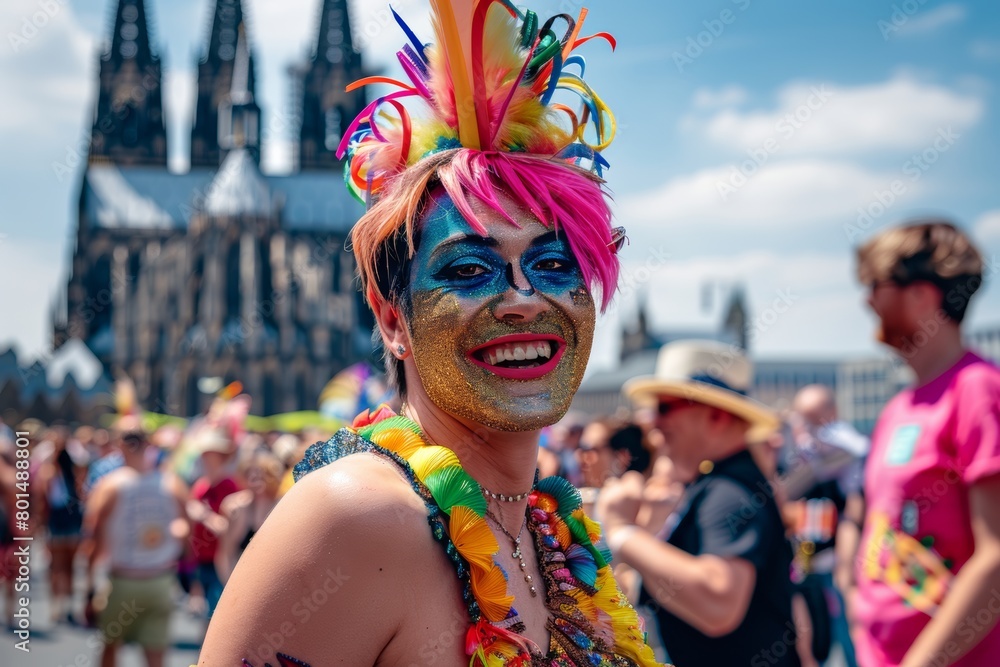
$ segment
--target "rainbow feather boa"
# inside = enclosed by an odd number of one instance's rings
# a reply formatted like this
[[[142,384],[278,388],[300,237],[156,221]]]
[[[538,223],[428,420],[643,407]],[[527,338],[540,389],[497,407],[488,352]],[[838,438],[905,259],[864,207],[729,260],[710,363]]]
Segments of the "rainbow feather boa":
[[[485,520],[486,502],[479,484],[463,469],[456,455],[449,448],[426,443],[417,424],[383,406],[374,413],[364,412],[348,430],[404,460],[447,519],[447,537],[460,558],[459,573],[471,589],[475,601],[468,606],[471,625],[466,634],[466,652],[470,657],[470,667],[509,667],[533,664],[526,639],[492,624],[508,618],[514,599],[507,594],[506,574],[494,561],[500,547]],[[593,631],[579,643],[593,646],[598,665],[628,664],[657,665],[655,657],[645,642],[641,620],[613,578],[608,555],[594,546],[600,539],[600,526],[583,513],[579,491],[561,477],[551,477],[541,480],[529,497],[529,520],[540,536],[541,548],[548,553],[561,552],[564,565],[551,572],[561,594],[568,596]],[[600,659],[601,647],[632,662],[612,663]]]

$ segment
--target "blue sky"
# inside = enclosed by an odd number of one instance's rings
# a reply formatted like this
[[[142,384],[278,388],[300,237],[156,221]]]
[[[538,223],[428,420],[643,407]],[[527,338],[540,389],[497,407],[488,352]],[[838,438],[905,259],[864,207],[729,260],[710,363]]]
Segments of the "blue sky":
[[[606,366],[615,356],[617,330],[644,299],[657,329],[710,327],[718,314],[700,309],[702,284],[745,285],[755,329],[753,351],[764,358],[868,356],[881,353],[871,340],[872,322],[852,277],[852,247],[877,229],[917,214],[947,214],[973,233],[988,260],[987,285],[969,317],[972,328],[1000,324],[1000,264],[1000,191],[996,156],[1000,153],[1000,8],[991,0],[963,2],[852,0],[833,2],[734,0],[647,2],[593,0],[586,28],[613,32],[620,46],[613,55],[598,41],[581,50],[588,59],[587,78],[616,112],[620,132],[607,154],[619,223],[630,229],[622,293],[600,326],[593,365]],[[0,11],[0,146],[0,273],[6,317],[0,322],[0,348],[13,341],[28,358],[47,352],[47,309],[64,277],[73,234],[80,167],[94,102],[97,51],[109,28],[113,0],[5,0]],[[314,36],[320,0],[243,0],[257,63],[259,100],[265,112],[265,169],[287,170],[289,140],[281,122],[290,98],[285,68],[305,55]],[[212,0],[146,0],[167,72],[166,91],[172,167],[183,170],[193,97],[195,59],[208,30]],[[356,0],[351,3],[355,34],[371,64],[394,71],[388,56],[404,42],[378,0]],[[401,0],[393,4],[427,40],[426,1]],[[548,0],[532,5],[541,15],[579,10],[578,0]]]

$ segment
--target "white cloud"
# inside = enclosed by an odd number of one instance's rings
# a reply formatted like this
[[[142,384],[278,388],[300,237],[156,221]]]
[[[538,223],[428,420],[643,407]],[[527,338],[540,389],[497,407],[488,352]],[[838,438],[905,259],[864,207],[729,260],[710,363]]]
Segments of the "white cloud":
[[[1000,209],[994,209],[981,215],[974,224],[974,233],[977,239],[982,242],[993,243],[1000,243]]]
[[[86,109],[92,102],[97,58],[96,39],[78,26],[70,4],[53,2],[47,11],[36,0],[7,0],[0,15],[0,90],[5,91],[7,103],[0,105],[0,133],[6,149],[11,149],[15,142],[30,140],[36,149],[38,139],[51,141],[56,137],[65,137],[67,133],[77,136],[82,132],[81,125],[87,117]]]
[[[930,33],[946,26],[962,22],[967,17],[967,11],[965,7],[956,3],[948,3],[932,9],[921,11],[898,26],[897,34],[910,36]]]
[[[746,150],[761,147],[770,141],[777,145],[782,154],[844,154],[867,153],[889,149],[911,150],[925,147],[939,129],[950,127],[960,133],[974,124],[983,116],[984,102],[976,95],[960,93],[942,86],[921,82],[904,73],[881,83],[850,87],[826,83],[809,84],[789,83],[778,92],[776,106],[768,110],[742,111],[733,104],[712,114],[695,112],[683,120],[684,126],[696,128],[717,144]],[[705,94],[700,92],[692,103],[697,108]]]
[[[798,253],[790,255],[766,251],[752,251],[727,257],[696,257],[673,261],[655,268],[640,290],[626,294],[599,324],[591,365],[595,369],[611,366],[616,358],[622,325],[632,325],[639,298],[646,303],[652,331],[712,331],[720,326],[719,307],[710,316],[701,311],[700,287],[708,282],[742,286],[745,290],[748,313],[751,351],[755,356],[774,358],[805,357],[830,358],[832,351],[844,356],[870,356],[878,351],[872,339],[873,321],[864,305],[861,290],[854,280],[852,260],[848,254]],[[626,272],[643,263],[625,265]]]
[[[44,356],[48,353],[51,336],[49,311],[63,277],[61,244],[28,242],[5,236],[0,239],[0,285],[4,285],[4,304],[5,314],[0,332],[0,350],[12,345],[18,347],[20,359],[25,360]]]
[[[722,88],[718,90],[713,90],[709,88],[699,88],[695,93],[693,100],[693,105],[699,109],[713,109],[723,107],[729,107],[741,105],[745,102],[748,96],[747,90],[741,86],[731,85]]]
[[[899,174],[885,174],[869,171],[851,163],[810,159],[799,159],[765,164],[747,178],[744,186],[733,191],[721,191],[738,181],[738,165],[707,169],[673,179],[653,191],[623,199],[617,219],[627,226],[640,222],[648,230],[672,224],[700,230],[721,230],[753,227],[765,232],[847,217],[853,218],[858,207],[868,205],[878,192],[884,191]],[[919,191],[919,183],[909,183],[903,196],[907,197]]]

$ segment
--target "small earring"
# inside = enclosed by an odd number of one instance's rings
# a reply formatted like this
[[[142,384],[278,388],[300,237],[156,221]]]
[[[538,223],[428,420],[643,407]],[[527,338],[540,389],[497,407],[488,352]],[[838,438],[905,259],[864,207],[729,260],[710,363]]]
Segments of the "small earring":
[[[397,346],[397,351],[400,357],[401,359],[405,353],[405,347],[401,344]]]

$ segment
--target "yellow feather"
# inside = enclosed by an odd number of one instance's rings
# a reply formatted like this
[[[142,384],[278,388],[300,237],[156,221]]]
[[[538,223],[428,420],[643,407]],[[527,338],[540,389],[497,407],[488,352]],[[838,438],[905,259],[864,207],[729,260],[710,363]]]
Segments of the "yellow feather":
[[[459,460],[455,454],[447,448],[435,445],[421,447],[409,457],[409,462],[418,478],[423,480],[431,473],[436,470],[452,466],[460,466]]]
[[[484,520],[469,508],[461,505],[455,505],[451,510],[449,525],[449,533],[452,541],[459,552],[470,564],[477,565],[485,570],[490,568],[493,564],[493,556],[499,552],[499,546],[495,538]]]
[[[424,446],[424,442],[419,435],[403,428],[393,428],[384,430],[373,435],[370,440],[376,444],[392,451],[401,457],[407,459],[421,447]]]
[[[471,580],[473,593],[485,618],[492,622],[498,622],[504,619],[508,613],[513,602],[514,597],[506,595],[507,587],[507,582],[500,568],[494,565],[487,570],[472,564],[471,569]]]

